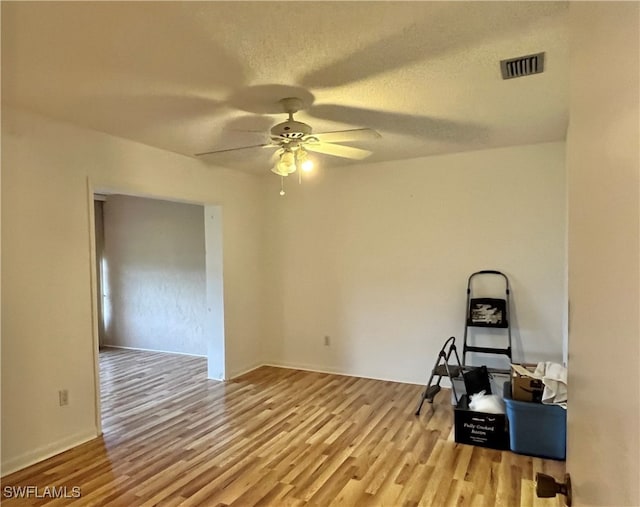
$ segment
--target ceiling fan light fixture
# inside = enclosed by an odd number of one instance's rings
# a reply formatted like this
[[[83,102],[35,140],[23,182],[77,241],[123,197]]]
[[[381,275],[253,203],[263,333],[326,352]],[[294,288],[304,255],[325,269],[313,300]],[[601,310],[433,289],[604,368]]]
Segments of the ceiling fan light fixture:
[[[296,171],[296,160],[295,156],[293,152],[289,150],[285,150],[280,156],[278,161],[272,171],[273,172],[281,176],[287,176],[292,173]]]
[[[298,173],[298,182],[302,183],[302,173],[309,173],[314,169],[315,163],[308,153],[309,152],[356,160],[362,160],[370,155],[371,151],[359,148],[338,144],[353,141],[364,141],[379,138],[381,134],[369,128],[362,128],[328,132],[314,134],[310,125],[294,119],[294,114],[304,107],[302,99],[294,97],[287,97],[279,101],[283,110],[289,117],[286,121],[276,124],[269,130],[270,142],[257,145],[235,148],[229,148],[199,153],[195,156],[200,156],[266,147],[271,148],[278,148],[271,158],[273,165],[270,171],[281,177],[281,184],[280,195],[284,197],[284,178],[296,172]]]
[[[286,150],[281,154],[279,163],[283,164],[289,167],[293,166],[295,171],[295,156],[293,152],[288,150]]]
[[[307,151],[300,147],[295,151],[296,159],[296,166],[305,172],[310,172],[314,167],[314,163],[309,157]]]

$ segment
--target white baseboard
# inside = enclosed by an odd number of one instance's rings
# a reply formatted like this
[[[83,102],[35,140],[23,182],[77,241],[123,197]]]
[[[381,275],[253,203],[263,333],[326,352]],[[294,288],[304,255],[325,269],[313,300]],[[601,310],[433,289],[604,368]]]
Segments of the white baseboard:
[[[263,366],[267,366],[290,369],[347,376],[352,377],[362,378],[415,385],[423,385],[428,380],[428,372],[425,368],[425,382],[414,382],[383,377],[356,374],[329,367],[319,367],[315,365],[290,363],[274,361],[270,362],[257,363],[251,366],[241,368],[229,373],[226,380],[231,380],[241,376]],[[149,349],[104,344],[101,347],[121,349],[184,355],[198,357],[208,357],[195,354]]]
[[[189,353],[172,351],[168,351],[156,349],[150,349],[134,347],[130,347],[115,345],[106,344],[102,344],[100,348],[109,348],[120,349],[141,351],[150,352],[166,353],[169,354],[184,355],[194,357],[202,357],[207,358],[207,355],[202,355]]]
[[[227,380],[231,380],[246,374],[259,368],[266,365],[263,363],[257,363],[255,365],[237,370],[229,374]]]
[[[424,385],[414,382],[406,381],[381,377],[368,376],[359,374],[355,374],[328,367],[321,368],[314,365],[295,364],[291,363],[277,362],[265,363],[264,366],[270,366],[274,367],[322,373],[352,377],[400,383],[414,385]],[[425,384],[427,379],[425,378]]]
[[[63,452],[98,437],[97,431],[95,428],[91,431],[87,431],[75,434],[42,447],[38,448],[2,462],[1,467],[0,476],[5,477],[10,474]]]
[[[226,380],[231,380],[243,375],[263,366],[267,366],[290,369],[347,376],[352,377],[362,378],[415,385],[423,385],[428,379],[428,374],[430,370],[425,369],[425,382],[416,382],[376,376],[369,376],[351,373],[336,368],[326,367],[319,367],[315,365],[290,363],[274,361],[270,362],[257,363],[251,366],[233,371],[228,374]],[[103,345],[101,347],[121,349],[184,355],[198,357],[208,357],[194,354],[159,350],[111,345]]]

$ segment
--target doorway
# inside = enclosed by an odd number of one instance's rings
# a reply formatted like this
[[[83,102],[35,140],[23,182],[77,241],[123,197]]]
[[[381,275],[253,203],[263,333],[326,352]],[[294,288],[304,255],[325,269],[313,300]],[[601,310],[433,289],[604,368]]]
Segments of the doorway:
[[[121,194],[92,194],[94,218],[95,267],[96,361],[97,393],[101,386],[99,363],[100,351],[108,347],[124,350],[140,350],[197,356],[204,358],[207,379],[225,379],[224,312],[222,256],[222,211],[220,206],[185,203]]]

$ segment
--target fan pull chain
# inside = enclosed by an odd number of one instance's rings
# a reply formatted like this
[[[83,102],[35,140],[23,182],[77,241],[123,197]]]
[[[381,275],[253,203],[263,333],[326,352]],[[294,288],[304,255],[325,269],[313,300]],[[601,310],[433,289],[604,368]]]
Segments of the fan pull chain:
[[[279,193],[281,197],[285,195],[284,186],[284,178],[285,177],[281,176],[281,189]]]

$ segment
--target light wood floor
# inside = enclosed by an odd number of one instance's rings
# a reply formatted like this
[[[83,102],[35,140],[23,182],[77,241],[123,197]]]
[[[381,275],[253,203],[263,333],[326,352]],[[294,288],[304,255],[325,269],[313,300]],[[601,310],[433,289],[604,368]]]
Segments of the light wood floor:
[[[206,380],[205,359],[167,354],[106,349],[101,354],[101,369],[104,436],[2,479],[2,485],[62,486],[82,488],[81,499],[3,499],[4,506],[28,505],[193,506],[331,506],[560,506],[560,499],[536,499],[533,480],[538,470],[563,478],[564,463],[454,443],[452,432],[452,411],[447,390],[438,394],[434,413],[426,405],[419,419],[413,413],[421,391],[420,386],[268,367],[263,367],[227,383]]]

